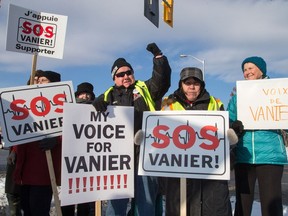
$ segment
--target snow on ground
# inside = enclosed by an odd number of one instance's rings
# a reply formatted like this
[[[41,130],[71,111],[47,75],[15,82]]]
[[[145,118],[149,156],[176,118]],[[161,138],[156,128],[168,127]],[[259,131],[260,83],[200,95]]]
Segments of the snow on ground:
[[[8,212],[8,204],[5,193],[4,189],[5,187],[5,174],[1,173],[3,174],[0,174],[0,215],[3,216],[9,215]],[[253,207],[252,216],[259,216],[261,215],[260,204],[259,202],[255,201],[254,202]],[[288,216],[288,206],[283,206],[283,214],[284,216]],[[231,199],[230,198],[232,204],[233,210],[234,211],[235,200],[235,196],[232,196]],[[54,215],[53,213],[51,216]]]

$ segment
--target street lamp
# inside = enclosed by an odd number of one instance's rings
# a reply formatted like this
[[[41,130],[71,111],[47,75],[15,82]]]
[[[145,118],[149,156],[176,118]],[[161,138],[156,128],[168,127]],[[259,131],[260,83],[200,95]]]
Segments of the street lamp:
[[[203,79],[204,81],[205,67],[205,60],[202,60],[192,55],[188,55],[182,54],[179,56],[182,58],[187,57],[191,57],[200,62],[201,64],[202,62],[203,68],[203,72],[202,70],[203,74]]]

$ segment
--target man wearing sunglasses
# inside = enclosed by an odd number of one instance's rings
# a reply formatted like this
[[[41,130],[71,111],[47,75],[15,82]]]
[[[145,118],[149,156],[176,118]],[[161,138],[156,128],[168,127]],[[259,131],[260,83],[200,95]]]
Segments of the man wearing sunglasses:
[[[135,80],[134,70],[130,64],[123,58],[118,58],[114,63],[111,69],[112,78],[114,82],[114,86],[110,87],[106,92],[94,100],[93,104],[97,111],[106,111],[107,105],[128,106],[134,106],[134,131],[135,133],[142,128],[142,121],[143,111],[155,111],[155,102],[160,101],[170,87],[171,77],[171,69],[167,59],[155,43],[152,43],[147,45],[146,49],[154,55],[153,62],[153,70],[151,78],[145,81]],[[131,210],[132,215],[150,215],[148,216],[160,215],[156,210],[156,199],[158,191],[158,181],[157,177],[145,176],[138,176],[137,172],[138,166],[138,159],[140,147],[135,144],[135,196]],[[127,207],[129,199],[109,200],[106,215],[126,215]]]

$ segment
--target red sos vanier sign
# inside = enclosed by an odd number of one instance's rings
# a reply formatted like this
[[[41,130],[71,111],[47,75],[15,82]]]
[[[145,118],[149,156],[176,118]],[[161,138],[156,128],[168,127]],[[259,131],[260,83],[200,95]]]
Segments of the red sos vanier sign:
[[[139,174],[144,175],[170,177],[208,179],[230,179],[230,168],[229,145],[227,138],[227,131],[229,127],[228,111],[157,111],[155,112],[144,112],[143,120],[144,140],[141,145],[140,149]]]
[[[67,82],[51,83],[47,84],[24,86],[2,89],[0,89],[0,121],[2,129],[2,136],[4,137],[5,147],[21,144],[42,139],[47,136],[56,136],[61,134],[63,123],[63,107],[64,103],[75,103],[75,99],[73,87],[71,81]]]

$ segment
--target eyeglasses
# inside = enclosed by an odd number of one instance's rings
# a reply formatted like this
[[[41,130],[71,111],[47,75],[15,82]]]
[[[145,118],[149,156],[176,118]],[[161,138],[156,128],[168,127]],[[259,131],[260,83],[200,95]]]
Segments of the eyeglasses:
[[[195,86],[199,86],[202,84],[198,82],[188,81],[183,81],[184,85],[189,86],[193,85]]]
[[[128,76],[133,74],[133,71],[131,70],[127,70],[129,71],[121,72],[114,75],[118,78],[120,77],[124,77],[126,74]]]
[[[51,81],[45,77],[39,77],[38,80],[38,84],[50,83],[49,82]]]

